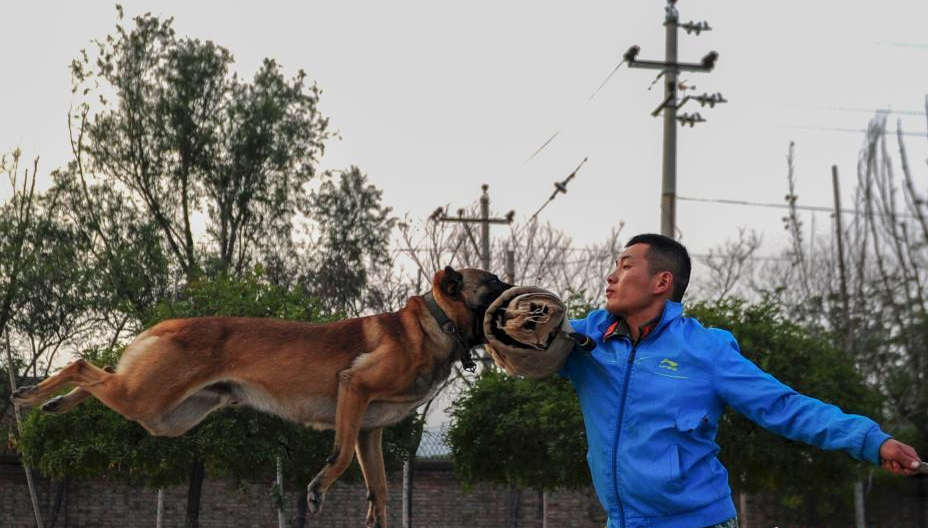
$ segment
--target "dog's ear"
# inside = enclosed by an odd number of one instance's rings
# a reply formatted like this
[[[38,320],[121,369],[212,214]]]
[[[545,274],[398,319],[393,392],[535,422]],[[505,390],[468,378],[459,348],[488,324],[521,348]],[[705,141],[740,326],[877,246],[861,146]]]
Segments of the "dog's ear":
[[[455,270],[450,266],[446,266],[442,275],[440,282],[440,287],[443,293],[451,297],[457,296],[460,292],[463,285],[463,275]]]

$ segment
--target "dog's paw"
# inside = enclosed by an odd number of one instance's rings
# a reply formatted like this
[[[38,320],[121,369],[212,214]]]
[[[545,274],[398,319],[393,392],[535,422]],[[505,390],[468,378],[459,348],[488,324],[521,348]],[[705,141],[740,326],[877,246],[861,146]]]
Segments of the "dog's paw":
[[[36,386],[27,386],[21,387],[12,393],[11,398],[12,402],[16,404],[22,404],[30,402],[30,398],[36,391]]]
[[[366,521],[365,528],[386,528],[386,523],[381,523],[379,518],[372,514],[368,514]]]
[[[63,411],[61,408],[64,401],[64,396],[57,396],[44,403],[41,407],[42,411],[48,413],[55,414]]]
[[[312,514],[316,514],[321,511],[324,500],[324,492],[322,492],[320,482],[314,479],[307,487],[307,505],[308,509]]]

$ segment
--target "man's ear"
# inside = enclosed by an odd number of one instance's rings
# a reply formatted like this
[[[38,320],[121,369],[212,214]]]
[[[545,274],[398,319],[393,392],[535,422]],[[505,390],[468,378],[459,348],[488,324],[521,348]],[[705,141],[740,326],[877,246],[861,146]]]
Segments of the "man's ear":
[[[442,275],[440,282],[440,287],[443,293],[451,297],[457,296],[460,292],[463,285],[463,275],[456,271],[450,266],[446,266]]]
[[[664,271],[656,273],[657,280],[653,290],[656,295],[661,295],[665,293],[672,292],[673,286],[673,280],[674,278],[672,273],[668,271]]]

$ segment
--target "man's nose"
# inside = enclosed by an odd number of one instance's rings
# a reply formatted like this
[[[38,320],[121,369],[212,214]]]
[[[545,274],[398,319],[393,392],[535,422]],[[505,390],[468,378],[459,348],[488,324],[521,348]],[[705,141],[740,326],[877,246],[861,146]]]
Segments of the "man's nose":
[[[607,283],[612,284],[616,282],[617,280],[615,276],[615,270],[608,275],[607,276]]]

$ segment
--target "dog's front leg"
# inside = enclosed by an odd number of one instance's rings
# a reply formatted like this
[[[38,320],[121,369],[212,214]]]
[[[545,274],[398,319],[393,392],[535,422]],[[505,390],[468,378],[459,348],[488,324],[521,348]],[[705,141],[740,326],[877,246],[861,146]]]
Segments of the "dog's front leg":
[[[350,370],[346,370],[339,373],[339,383],[336,412],[334,449],[326,464],[307,487],[307,505],[312,514],[321,511],[326,491],[347,467],[353,457],[353,449],[357,441],[362,419],[368,407],[370,399],[369,393],[363,386],[360,380],[353,376]]]
[[[366,524],[367,528],[387,528],[386,509],[387,486],[382,451],[382,427],[367,431],[361,431],[359,435],[356,450],[368,491],[369,509]]]

